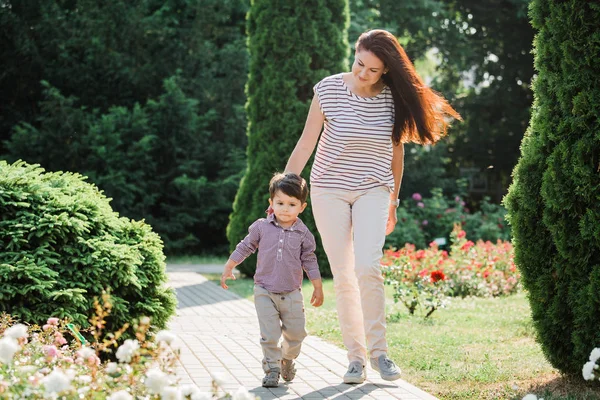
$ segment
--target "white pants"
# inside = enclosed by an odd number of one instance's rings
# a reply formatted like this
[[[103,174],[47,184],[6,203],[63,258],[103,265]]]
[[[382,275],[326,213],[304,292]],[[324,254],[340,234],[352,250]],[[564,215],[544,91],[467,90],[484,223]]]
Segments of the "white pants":
[[[380,263],[385,237],[385,232],[389,209],[389,187],[382,186],[364,191],[352,191],[311,187],[312,212],[333,274],[338,315],[343,341],[348,350],[348,361],[359,361],[366,365],[367,353],[367,344],[371,357],[378,357],[387,353],[386,330],[385,297]]]

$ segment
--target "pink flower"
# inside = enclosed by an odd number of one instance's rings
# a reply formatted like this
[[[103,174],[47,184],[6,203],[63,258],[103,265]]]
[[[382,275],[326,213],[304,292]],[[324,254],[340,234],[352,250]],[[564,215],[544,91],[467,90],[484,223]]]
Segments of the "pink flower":
[[[55,335],[55,343],[57,346],[61,346],[67,344],[67,341],[60,332],[56,332]]]
[[[46,325],[43,325],[42,329],[45,331],[52,329],[52,325],[48,324],[44,324]]]
[[[466,232],[463,230],[461,230],[457,235],[458,238],[462,238],[466,236]]]
[[[43,348],[44,351],[47,357],[52,358],[53,358],[59,355],[59,352],[57,348],[53,345],[45,345]]]
[[[418,207],[423,208],[425,207],[424,203],[422,202],[418,202],[417,205]]]
[[[418,193],[415,193],[412,195],[412,199],[416,201],[420,201],[422,200],[422,196]]]
[[[421,222],[423,223],[421,224],[425,226],[428,225],[428,220],[424,220]]]
[[[59,319],[54,317],[50,317],[49,319],[48,317],[47,324],[49,325],[58,326],[59,320]]]

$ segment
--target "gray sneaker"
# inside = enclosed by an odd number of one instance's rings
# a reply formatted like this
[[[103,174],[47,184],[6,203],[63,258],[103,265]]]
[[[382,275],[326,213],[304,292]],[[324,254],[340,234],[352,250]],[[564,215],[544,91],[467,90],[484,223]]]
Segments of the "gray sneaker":
[[[262,386],[265,387],[278,387],[279,383],[280,369],[278,368],[273,368],[266,372],[265,376],[262,381]]]
[[[360,384],[364,382],[366,378],[366,370],[360,361],[354,361],[349,364],[348,370],[343,378],[343,382],[349,384]]]
[[[295,376],[296,372],[295,364],[293,360],[289,360],[284,358],[281,362],[281,375],[283,379],[287,382],[289,382],[293,380]]]
[[[389,381],[391,381],[399,379],[401,375],[401,371],[400,370],[393,361],[389,359],[386,355],[381,355],[377,358],[371,358],[370,360],[372,368],[376,371],[380,373],[382,379]]]

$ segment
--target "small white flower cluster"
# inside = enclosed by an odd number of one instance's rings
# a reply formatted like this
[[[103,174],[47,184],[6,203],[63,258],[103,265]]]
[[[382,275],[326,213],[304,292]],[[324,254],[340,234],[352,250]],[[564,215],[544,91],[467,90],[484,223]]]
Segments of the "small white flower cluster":
[[[5,331],[3,336],[0,340],[0,363],[5,364],[9,364],[11,363],[16,352],[20,350],[21,346],[20,342],[24,342],[28,336],[27,327],[22,324],[17,324],[10,327]]]
[[[179,358],[179,349],[174,346],[177,342],[177,335],[167,330],[158,331],[153,340],[126,339],[115,352],[116,361],[103,364],[98,356],[98,347],[93,344],[82,346],[79,342],[70,344],[62,334],[67,331],[58,318],[50,318],[39,332],[33,331],[30,336],[27,326],[18,323],[6,329],[0,339],[0,398],[5,395],[9,398],[58,398],[62,396],[82,398],[91,398],[100,393],[109,400],[132,400],[136,398],[159,398],[163,400],[212,400],[218,398],[221,389],[225,384],[225,380],[217,375],[213,377],[213,392],[202,392],[196,385],[190,384],[181,385],[173,374]],[[235,400],[254,400],[258,398],[241,386],[235,394],[225,392],[225,397]],[[149,318],[141,322],[147,327],[151,326]],[[146,330],[138,332],[138,338],[145,337]]]
[[[585,380],[589,380],[588,381],[596,379],[596,375],[594,375],[594,371],[600,368],[597,363],[600,358],[600,348],[594,348],[590,354],[589,361],[584,364],[582,370],[582,374]]]

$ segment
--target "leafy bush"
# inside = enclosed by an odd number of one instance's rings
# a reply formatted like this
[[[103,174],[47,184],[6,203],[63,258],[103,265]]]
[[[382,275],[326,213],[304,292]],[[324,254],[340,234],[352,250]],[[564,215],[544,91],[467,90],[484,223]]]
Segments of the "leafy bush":
[[[419,248],[423,248],[434,239],[443,238],[449,243],[449,235],[455,223],[460,223],[469,236],[478,240],[509,240],[511,235],[509,227],[504,222],[506,211],[502,206],[490,203],[488,198],[484,199],[479,206],[479,210],[473,213],[467,208],[462,196],[458,195],[450,197],[445,196],[440,188],[433,188],[431,197],[425,198],[419,193],[414,193],[411,198],[403,200],[397,211],[398,223],[393,231],[386,239],[386,246],[400,247],[407,243],[413,244]]]
[[[113,298],[113,309],[106,326],[112,332],[132,319],[149,316],[158,328],[164,328],[169,318],[175,311],[176,299],[172,290],[166,287],[165,259],[161,240],[148,224],[119,217],[110,207],[108,199],[94,186],[84,181],[81,175],[70,173],[45,173],[39,166],[18,162],[11,165],[0,160],[0,288],[0,309],[27,323],[40,324],[51,316],[70,319],[77,325],[84,327],[88,325],[87,316],[93,314],[93,298],[100,296],[104,289],[110,288]]]
[[[385,251],[382,261],[385,283],[393,286],[395,290],[394,299],[405,304],[411,314],[419,307],[426,311],[425,318],[439,308],[447,305],[446,296],[467,296],[490,297],[513,294],[519,289],[519,273],[513,261],[512,247],[510,243],[498,240],[496,244],[479,240],[477,243],[467,240],[465,232],[458,223],[452,231],[450,253],[440,249],[434,241],[428,248],[417,250],[413,244],[407,244],[399,250],[392,248]]]

